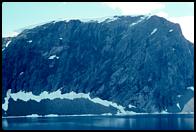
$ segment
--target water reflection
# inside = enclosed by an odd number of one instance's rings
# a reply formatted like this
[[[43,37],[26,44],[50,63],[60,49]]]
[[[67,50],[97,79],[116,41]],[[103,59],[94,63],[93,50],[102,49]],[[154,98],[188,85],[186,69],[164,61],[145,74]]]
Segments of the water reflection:
[[[134,119],[129,119],[129,126],[130,128],[134,128],[136,125],[136,119],[132,118]]]
[[[192,120],[188,119],[184,119],[182,122],[182,124],[186,124],[187,126],[188,127],[192,129],[193,131],[194,129],[194,119]],[[182,126],[182,125],[181,124],[181,126]]]
[[[102,127],[106,127],[111,126],[119,128],[124,127],[125,123],[126,125],[127,119],[125,118],[114,118],[116,119],[112,118],[108,118],[104,117],[104,118],[94,121],[93,124],[95,126]]]
[[[2,122],[2,126],[6,128],[8,127],[8,123],[7,119],[3,119]]]
[[[13,118],[3,119],[2,121],[2,125],[4,129],[10,129],[14,130],[19,129],[37,129],[35,130],[42,129],[48,130],[51,129],[55,130],[60,129],[66,129],[68,130],[73,129],[77,130],[78,129],[83,129],[87,130],[92,129],[121,129],[142,130],[193,130],[194,128],[194,116],[192,115],[142,115],[138,115],[136,116],[82,116],[54,117],[50,117],[28,118]]]

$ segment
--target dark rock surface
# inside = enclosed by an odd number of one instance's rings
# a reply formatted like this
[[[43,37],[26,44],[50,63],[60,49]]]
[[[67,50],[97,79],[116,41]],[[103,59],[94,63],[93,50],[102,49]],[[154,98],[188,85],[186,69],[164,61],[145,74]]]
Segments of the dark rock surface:
[[[11,41],[13,37],[4,37],[6,38],[2,38],[2,49],[5,49],[6,48],[6,44],[10,41]]]
[[[43,91],[47,91],[51,92],[62,88],[62,93],[66,93],[71,91],[87,93],[90,92],[90,97],[98,97],[102,99],[115,102],[127,108],[129,104],[136,106],[139,112],[160,112],[175,105],[179,101],[178,94],[183,95],[190,91],[186,88],[194,85],[194,51],[193,44],[183,37],[179,24],[172,23],[163,18],[156,16],[152,16],[141,21],[142,16],[133,17],[129,16],[115,16],[116,20],[112,21],[109,19],[103,22],[99,23],[95,21],[87,22],[76,20],[53,22],[42,25],[29,30],[25,30],[11,41],[10,45],[2,52],[2,76],[3,96],[2,103],[4,103],[4,98],[8,89],[12,89],[12,92],[25,91],[32,91],[33,94],[38,95]],[[47,59],[53,55],[57,56],[53,59]],[[176,112],[177,107],[169,110]],[[186,102],[181,104],[182,108]],[[191,93],[189,99],[193,97]],[[140,22],[134,25],[138,20]],[[158,30],[151,34],[156,29]]]
[[[117,109],[113,107],[110,106],[110,107],[103,106],[99,104],[94,103],[86,99],[76,99],[72,100],[64,99],[55,99],[53,100],[45,99],[39,102],[33,101],[35,100],[30,100],[26,102],[21,100],[14,101],[13,99],[10,99],[9,103],[9,107],[8,111],[3,113],[3,116],[23,116],[35,114],[42,115],[56,114],[61,115],[68,115],[87,114],[98,114],[111,113],[113,114],[117,113]],[[16,109],[16,108],[20,108],[21,109]]]

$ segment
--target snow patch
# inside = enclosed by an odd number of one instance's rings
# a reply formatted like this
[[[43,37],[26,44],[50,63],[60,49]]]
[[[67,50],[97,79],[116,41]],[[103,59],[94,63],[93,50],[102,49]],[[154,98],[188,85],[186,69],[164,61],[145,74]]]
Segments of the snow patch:
[[[170,29],[169,32],[172,32],[173,30],[174,29]]]
[[[33,114],[25,116],[26,117],[41,117],[37,114]]]
[[[107,23],[114,21],[118,19],[117,17],[111,17],[113,18],[109,18],[105,20]]]
[[[168,114],[167,109],[162,111],[160,111],[162,112],[158,114]]]
[[[24,74],[24,72],[22,72],[19,74],[20,76]]]
[[[2,108],[5,112],[6,111],[8,110],[8,106],[11,92],[11,89],[8,89],[6,96],[4,99],[5,101],[3,105],[2,103]]]
[[[26,42],[31,43],[32,43],[32,40],[30,40]]]
[[[114,21],[118,19],[118,16],[104,16],[106,17],[91,18],[80,19],[78,18],[59,18],[54,21],[49,21],[53,23],[54,23],[62,21],[69,22],[71,20],[80,20],[82,22],[88,22],[86,23],[91,22],[96,22],[100,23],[105,22],[110,22]],[[141,21],[145,19],[146,20],[148,20],[152,15],[149,14],[141,17],[142,20],[139,21]],[[132,17],[135,17],[139,15],[137,15],[132,15]]]
[[[48,115],[43,116],[45,117],[58,117],[60,115],[54,114],[50,114]]]
[[[178,95],[176,96],[180,98],[182,96],[183,95]]]
[[[18,118],[31,117],[57,117],[61,115],[54,114],[42,115],[44,116],[36,114],[30,114],[32,115],[20,116],[9,116],[5,118]]]
[[[151,33],[150,35],[153,35],[157,30],[157,28],[155,28]]]
[[[6,43],[6,47],[8,47],[8,46],[11,42],[11,40],[10,40]]]
[[[131,27],[139,23],[135,22],[133,22],[133,23],[129,25]]]
[[[152,16],[141,16],[143,17],[139,17],[141,18],[137,21],[130,24],[129,27],[131,27],[139,23],[140,23],[145,20],[147,20]]]
[[[4,48],[1,50],[4,51],[6,49]]]
[[[61,40],[64,38],[59,38]]]
[[[180,114],[194,114],[194,112],[185,112],[181,111],[183,112],[177,113]]]
[[[53,55],[48,58],[49,59],[54,59],[54,58],[58,59],[60,58],[55,55]]]
[[[104,113],[100,115],[104,115],[105,117],[105,115],[110,116],[113,114],[111,113]]]
[[[80,21],[85,22],[96,22],[101,23],[106,21],[106,22],[110,22],[115,20],[115,17],[113,16],[107,16],[107,17],[93,18],[80,19]],[[108,20],[109,21],[107,21],[107,20]]]
[[[150,17],[154,15],[150,14],[147,14],[149,15],[145,15],[145,19],[148,20],[150,18],[152,18]]]
[[[114,115],[124,116],[129,115],[139,114],[143,114],[141,113],[137,113],[132,111],[128,111],[122,112],[118,111],[117,114]]]
[[[125,111],[123,106],[119,105],[116,103],[110,101],[99,99],[101,98],[95,97],[97,98],[92,98],[90,97],[90,93],[79,93],[73,92],[73,91],[69,93],[61,94],[61,90],[59,88],[59,90],[49,93],[46,91],[43,92],[39,95],[33,95],[32,92],[28,92],[20,91],[16,93],[11,93],[11,90],[8,90],[7,95],[7,97],[5,99],[5,103],[3,104],[3,108],[6,112],[8,108],[8,101],[10,97],[15,101],[20,100],[26,101],[26,102],[30,100],[36,100],[34,101],[39,102],[44,99],[48,99],[52,100],[57,98],[62,99],[67,99],[71,100],[79,98],[82,98],[87,99],[95,103],[97,103],[103,105],[107,107],[112,106],[117,109],[119,110],[118,114],[133,114],[136,112]]]
[[[194,87],[192,86],[186,88],[189,89],[193,91],[194,91]]]
[[[136,106],[129,104],[128,107],[131,108],[136,108]]]
[[[28,118],[28,117],[32,118],[33,116],[38,117],[64,117],[79,116],[106,116],[106,115],[110,116],[113,114],[111,113],[105,113],[101,114],[84,114],[76,115],[78,114],[74,115],[57,115],[53,114],[45,115],[44,116],[35,114],[24,116],[5,116],[7,117],[2,116],[2,119],[11,118]],[[151,113],[134,113],[134,115],[149,115],[164,114],[172,114],[174,113],[169,113],[165,111],[160,112],[162,113],[157,112]],[[194,112],[178,112],[180,113],[175,113],[178,114],[194,114]],[[120,114],[117,116],[127,116],[128,114],[126,115]],[[131,115],[133,115],[132,113]]]
[[[181,110],[181,108],[178,102],[177,104],[176,104],[179,109]]]
[[[143,21],[149,17],[147,16],[141,16],[143,17],[139,17],[141,18],[137,21],[130,24],[129,27],[131,27]]]

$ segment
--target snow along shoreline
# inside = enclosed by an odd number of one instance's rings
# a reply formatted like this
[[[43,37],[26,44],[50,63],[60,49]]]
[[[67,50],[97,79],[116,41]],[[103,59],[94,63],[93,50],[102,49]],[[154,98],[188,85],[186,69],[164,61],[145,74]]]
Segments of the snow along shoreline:
[[[63,94],[61,93],[61,89],[59,89],[56,91],[49,93],[47,91],[43,91],[40,95],[35,95],[31,93],[33,92],[28,92],[20,91],[16,93],[11,93],[11,89],[8,89],[6,96],[4,100],[5,100],[4,104],[2,104],[2,109],[5,111],[7,111],[9,106],[9,99],[11,98],[15,101],[19,100],[18,99],[26,102],[30,100],[35,100],[33,101],[39,102],[44,99],[51,99],[49,100],[58,99],[67,99],[72,100],[80,98],[85,99],[87,99],[95,103],[97,103],[107,107],[111,106],[117,109],[118,110],[117,114],[135,114],[135,112],[129,111],[125,111],[125,108],[122,106],[116,103],[110,101],[99,99],[101,98],[95,97],[97,98],[92,98],[90,97],[90,93],[78,93],[71,91],[73,92]]]
[[[6,96],[4,99],[5,101],[3,105],[2,103],[2,108],[5,112],[8,110],[9,104],[9,99],[11,98],[15,101],[19,100],[18,99],[26,102],[30,100],[35,100],[33,101],[39,102],[44,99],[51,99],[49,100],[58,99],[67,99],[72,100],[80,98],[84,99],[88,99],[88,100],[102,105],[107,107],[111,106],[117,109],[117,114],[112,114],[115,115],[123,115],[121,116],[144,114],[191,114],[195,112],[190,113],[186,112],[173,113],[169,113],[166,111],[150,113],[138,113],[131,111],[126,111],[124,107],[116,103],[110,101],[99,99],[101,98],[95,97],[97,98],[92,98],[90,97],[90,93],[77,93],[72,91],[68,93],[63,94],[61,93],[61,89],[59,89],[56,91],[49,93],[47,91],[43,91],[40,95],[35,95],[30,92],[20,91],[16,93],[11,93],[11,89],[8,89]],[[102,115],[113,115],[110,113],[106,113]],[[133,105],[129,104],[129,107],[136,107]],[[55,116],[53,115],[55,114],[52,114],[48,115],[44,115],[47,116]],[[30,115],[26,115],[30,117],[32,116]],[[62,116],[60,115],[55,115],[56,116]],[[89,115],[94,115],[95,114],[91,114]],[[82,116],[80,115],[75,115],[78,116]],[[193,88],[191,87],[191,89],[195,89]],[[38,117],[41,115],[37,115]],[[71,116],[73,115],[69,115],[67,116]],[[86,114],[84,115],[85,117],[86,115]],[[96,113],[95,116],[97,116]],[[35,115],[37,114],[32,114]],[[87,114],[88,115],[90,114]]]
[[[185,114],[188,115],[193,114],[194,116],[194,112],[190,112],[176,113],[160,113],[156,112],[158,113],[143,113],[127,114],[114,114],[110,113],[96,114],[87,114],[71,115],[58,115],[56,114],[42,115],[35,114],[23,116],[2,116],[3,119],[12,118],[37,118],[42,117],[43,119],[43,117],[47,118],[52,117],[66,117],[81,116],[111,116],[116,117],[121,116],[121,117],[125,116],[129,116],[142,115],[166,115],[170,114],[181,115]]]

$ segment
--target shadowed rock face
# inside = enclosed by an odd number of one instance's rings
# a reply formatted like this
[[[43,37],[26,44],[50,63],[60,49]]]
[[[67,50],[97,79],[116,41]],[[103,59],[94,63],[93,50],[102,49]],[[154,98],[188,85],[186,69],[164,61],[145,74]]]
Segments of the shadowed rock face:
[[[99,23],[95,21],[87,22],[83,22],[76,20],[53,22],[42,25],[29,30],[24,31],[16,37],[11,39],[11,43],[2,53],[2,66],[3,102],[8,89],[12,89],[12,92],[25,91],[32,91],[33,94],[37,95],[44,91],[52,92],[62,88],[62,93],[66,93],[71,91],[87,93],[90,92],[90,97],[98,97],[102,99],[112,101],[120,104],[128,108],[129,104],[136,106],[138,111],[143,112],[149,112],[162,111],[170,107],[169,112],[179,112],[178,108],[174,107],[179,101],[178,95],[183,95],[191,91],[186,88],[194,85],[194,49],[192,44],[184,38],[179,25],[172,23],[161,17],[153,16],[146,18],[142,16],[133,17],[129,16],[115,16],[116,19],[112,21],[109,19]],[[185,96],[189,99],[193,97],[192,93]],[[182,108],[186,102],[181,104]]]
[[[6,116],[23,116],[35,114],[41,115],[56,114],[60,115],[64,115],[91,114],[99,114],[110,113],[114,114],[118,112],[117,111],[115,108],[111,107],[102,106],[102,105],[94,103],[88,100],[84,99],[66,100],[68,99],[55,99],[53,100],[45,99],[39,102],[39,103],[35,101],[31,100],[27,102],[19,100],[17,101],[12,100],[14,99],[10,99],[9,103],[10,102],[8,111],[6,111]],[[16,108],[20,108],[21,109],[16,109]],[[5,113],[2,114],[5,115]],[[28,109],[31,108],[30,110]]]
[[[4,37],[6,38],[2,38],[2,50],[6,48],[6,44],[10,41],[11,41],[12,37]]]

